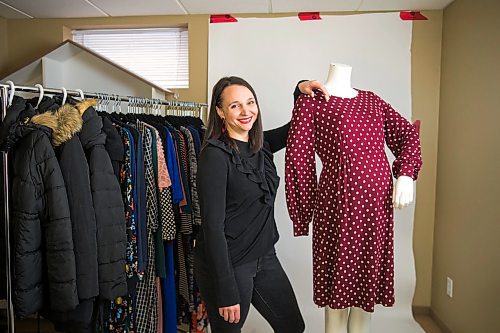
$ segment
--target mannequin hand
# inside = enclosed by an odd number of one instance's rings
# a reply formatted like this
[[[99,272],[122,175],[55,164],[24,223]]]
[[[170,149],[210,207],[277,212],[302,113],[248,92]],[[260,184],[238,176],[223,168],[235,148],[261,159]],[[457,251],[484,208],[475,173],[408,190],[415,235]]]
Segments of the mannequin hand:
[[[393,202],[394,208],[400,209],[405,207],[409,205],[413,200],[413,178],[406,176],[400,176],[397,180],[395,185],[393,189]]]
[[[298,87],[301,93],[309,95],[314,98],[314,89],[318,89],[322,91],[325,96],[327,102],[330,96],[324,85],[320,82],[316,80],[308,80],[310,81],[305,81],[299,84]]]
[[[224,318],[224,320],[229,322],[230,323],[238,323],[240,319],[240,306],[241,305],[237,304],[232,306],[227,307],[223,307],[219,308],[219,312],[220,316]]]

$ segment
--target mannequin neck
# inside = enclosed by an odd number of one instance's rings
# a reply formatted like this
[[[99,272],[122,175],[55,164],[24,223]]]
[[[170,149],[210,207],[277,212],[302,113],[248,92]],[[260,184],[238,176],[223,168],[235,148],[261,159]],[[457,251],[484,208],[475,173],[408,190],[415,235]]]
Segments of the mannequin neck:
[[[351,87],[351,77],[352,67],[344,64],[335,63],[331,63],[329,69],[328,77],[325,83],[325,86],[330,95],[343,98],[352,98],[357,96],[358,92]]]

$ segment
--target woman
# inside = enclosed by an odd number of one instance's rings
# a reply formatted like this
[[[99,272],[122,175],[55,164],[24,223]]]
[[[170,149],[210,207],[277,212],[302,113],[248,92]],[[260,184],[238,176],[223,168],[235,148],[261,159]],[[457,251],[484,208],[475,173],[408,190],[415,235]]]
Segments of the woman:
[[[240,332],[252,303],[276,332],[297,333],[304,331],[305,326],[291,285],[275,253],[274,246],[279,237],[274,218],[274,203],[279,180],[273,160],[273,153],[285,147],[289,124],[270,131],[263,132],[259,106],[254,90],[245,80],[237,77],[224,77],[217,82],[213,89],[210,112],[204,145],[198,161],[197,183],[202,215],[202,227],[198,235],[195,250],[195,277],[202,296],[206,304],[211,327],[213,333]],[[318,88],[327,92],[319,81],[306,81],[299,84],[298,89],[304,93],[313,94],[313,89]]]

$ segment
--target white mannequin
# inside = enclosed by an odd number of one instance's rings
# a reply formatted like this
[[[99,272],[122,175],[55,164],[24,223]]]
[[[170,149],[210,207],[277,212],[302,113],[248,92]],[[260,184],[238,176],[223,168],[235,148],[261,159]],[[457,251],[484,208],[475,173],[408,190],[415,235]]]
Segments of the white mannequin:
[[[370,333],[371,314],[359,308],[354,307],[343,309],[333,309],[326,305],[325,310],[325,333]],[[351,86],[351,77],[352,67],[348,65],[337,63],[330,63],[328,76],[324,85],[330,95],[342,98],[355,98],[359,92]],[[413,200],[413,178],[406,176],[400,176],[396,181],[393,190],[393,202],[394,208],[400,209],[409,205]]]
[[[355,98],[359,92],[351,86],[351,79],[352,67],[346,64],[334,63],[330,63],[328,76],[324,85],[330,95],[343,98]],[[400,209],[409,205],[413,200],[413,178],[406,176],[399,176],[393,189],[393,200],[394,208]]]
[[[344,64],[336,63],[330,63],[328,76],[324,85],[330,95],[339,97],[344,98],[352,98],[357,96],[358,92],[351,87],[351,77],[352,67]]]

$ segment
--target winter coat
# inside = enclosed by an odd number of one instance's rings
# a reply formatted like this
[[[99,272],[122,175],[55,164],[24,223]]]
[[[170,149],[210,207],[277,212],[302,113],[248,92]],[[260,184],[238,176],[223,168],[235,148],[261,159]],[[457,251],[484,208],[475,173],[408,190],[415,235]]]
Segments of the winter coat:
[[[12,173],[10,222],[12,226],[14,261],[14,280],[13,301],[16,313],[19,317],[23,318],[43,309],[47,302],[54,311],[68,311],[76,307],[78,303],[75,262],[69,206],[64,181],[53,148],[53,143],[60,144],[72,137],[77,126],[67,127],[64,113],[48,113],[34,116],[30,119],[23,116],[36,114],[30,104],[23,104],[18,97],[7,112],[10,118],[2,124],[0,143],[3,149],[10,149],[13,164]]]
[[[106,136],[102,129],[102,121],[93,107],[96,101],[87,100],[76,105],[84,121],[82,129],[79,135],[81,143],[86,155],[89,168],[90,182],[97,229],[98,263],[99,287],[100,297],[109,300],[113,300],[119,296],[125,296],[127,292],[125,269],[126,243],[126,226],[124,206],[119,183],[114,173],[110,158],[105,148]]]
[[[115,175],[119,181],[120,164],[123,164],[124,158],[125,150],[121,136],[113,125],[110,119],[105,117],[101,117],[103,124],[103,130],[106,135],[106,142],[105,147],[110,157]]]
[[[59,146],[55,150],[56,154],[65,183],[70,210],[72,225],[72,231],[76,263],[77,283],[78,296],[80,300],[95,298],[99,294],[98,277],[97,238],[96,222],[90,183],[89,170],[85,153],[78,135],[74,136]],[[60,110],[67,113],[66,118],[76,118],[72,124],[79,125],[78,131],[74,132],[79,132],[82,126],[83,120],[78,110],[66,103]]]
[[[6,289],[7,285],[6,264],[5,241],[6,243],[5,232],[5,225],[1,222],[0,229],[0,299],[6,299],[7,295],[7,291]],[[4,221],[5,212],[4,207],[4,196],[3,192],[4,186],[3,177],[1,177],[0,180],[0,221]],[[0,166],[3,175],[3,162]]]

